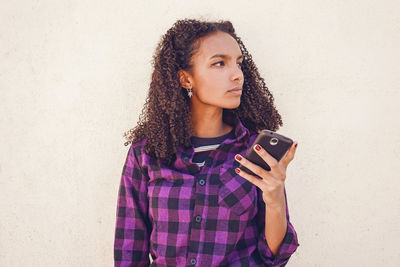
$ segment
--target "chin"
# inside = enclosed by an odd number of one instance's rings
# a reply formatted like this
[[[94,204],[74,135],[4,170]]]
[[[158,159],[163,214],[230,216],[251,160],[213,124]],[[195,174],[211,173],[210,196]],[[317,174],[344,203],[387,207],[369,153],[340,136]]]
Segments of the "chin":
[[[239,107],[240,105],[240,100],[238,101],[233,102],[235,103],[225,103],[227,104],[223,103],[226,105],[222,105],[222,108],[229,109],[235,109]]]

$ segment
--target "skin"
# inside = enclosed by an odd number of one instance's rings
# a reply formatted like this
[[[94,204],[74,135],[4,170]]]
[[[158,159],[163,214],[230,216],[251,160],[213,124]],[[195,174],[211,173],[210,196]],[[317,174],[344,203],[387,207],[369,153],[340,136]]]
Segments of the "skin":
[[[270,172],[257,165],[247,160],[242,156],[238,154],[234,158],[245,167],[262,178],[262,180],[238,168],[234,169],[238,174],[261,189],[263,198],[266,205],[265,234],[268,245],[275,256],[278,252],[281,244],[287,230],[286,206],[284,192],[284,188],[285,184],[287,167],[294,157],[298,143],[294,141],[290,148],[279,162],[274,158],[265,150],[260,145],[255,144],[253,147],[259,156],[271,167]],[[257,145],[259,146],[260,150],[255,149]]]
[[[193,69],[189,71],[183,70],[178,71],[182,87],[193,90],[190,105],[195,136],[207,138],[221,136],[231,131],[233,127],[223,122],[222,117],[223,108],[230,109],[237,108],[240,104],[240,96],[227,92],[238,85],[242,89],[244,78],[240,64],[243,60],[240,48],[235,39],[225,32],[217,32],[200,38],[200,48],[192,58]],[[262,190],[263,199],[266,204],[265,234],[268,245],[275,256],[287,230],[286,207],[284,192],[287,165],[293,160],[298,142],[294,142],[292,146],[279,163],[267,152],[261,148],[259,152],[255,150],[271,167],[271,171],[267,171],[238,155],[234,156],[236,160],[262,178],[261,180],[249,174],[242,170],[236,169],[239,175],[246,179]],[[225,57],[212,57],[219,54]]]
[[[193,92],[190,104],[193,125],[195,136],[202,137],[214,137],[223,135],[229,132],[233,127],[223,122],[222,117],[223,108],[230,109],[237,108],[240,104],[240,95],[235,95],[227,91],[237,86],[242,88],[244,79],[243,73],[241,69],[242,55],[240,48],[235,39],[228,34],[221,32],[217,32],[200,38],[200,47],[196,54],[192,56],[192,63],[193,67],[191,71],[179,71],[181,85],[185,88],[192,88]],[[211,58],[218,54],[226,55],[226,58],[218,57]]]

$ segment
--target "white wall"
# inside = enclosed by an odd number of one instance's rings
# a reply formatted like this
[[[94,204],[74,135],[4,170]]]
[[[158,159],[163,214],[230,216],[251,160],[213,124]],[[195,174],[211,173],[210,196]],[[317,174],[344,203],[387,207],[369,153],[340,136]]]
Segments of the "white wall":
[[[290,167],[286,182],[291,220],[298,233],[300,245],[287,266],[396,266],[400,260],[398,249],[400,214],[399,179],[400,139],[399,108],[400,92],[400,21],[398,1],[345,0],[329,1],[107,1],[4,1],[0,1],[0,221],[0,266],[112,266],[113,239],[118,185],[128,147],[123,146],[123,133],[135,124],[145,99],[151,72],[150,60],[159,38],[178,19],[187,17],[231,20],[259,68],[276,100],[276,104],[283,117],[284,125],[280,132],[300,141],[296,156]]]

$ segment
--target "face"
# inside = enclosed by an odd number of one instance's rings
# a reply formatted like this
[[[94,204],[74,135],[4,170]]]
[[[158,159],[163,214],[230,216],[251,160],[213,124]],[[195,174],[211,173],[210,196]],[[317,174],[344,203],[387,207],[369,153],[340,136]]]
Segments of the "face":
[[[241,68],[243,59],[241,51],[238,44],[234,38],[228,34],[223,32],[216,32],[200,39],[200,46],[197,52],[192,58],[192,70],[190,74],[185,72],[187,74],[186,79],[186,83],[182,83],[183,87],[188,88],[187,81],[192,85],[193,93],[191,100],[192,104],[201,107],[211,106],[216,107],[230,109],[237,108],[240,104],[240,100],[244,78]],[[234,91],[231,89],[237,89]]]

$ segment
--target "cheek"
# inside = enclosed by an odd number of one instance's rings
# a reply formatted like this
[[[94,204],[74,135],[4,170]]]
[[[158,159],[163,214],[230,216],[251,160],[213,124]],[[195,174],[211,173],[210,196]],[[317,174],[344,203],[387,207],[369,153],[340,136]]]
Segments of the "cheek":
[[[197,96],[200,101],[204,103],[211,103],[216,99],[216,95],[215,91],[213,87],[210,87],[213,85],[208,85],[204,84],[204,86],[198,89]]]
[[[216,75],[215,72],[210,72],[207,76],[201,77],[198,82],[198,94],[200,98],[207,99],[211,98],[220,97],[223,93],[224,89],[223,84],[221,81],[222,80],[221,75]]]
[[[222,70],[211,71],[207,82],[215,87],[220,88],[220,90],[223,90],[225,88],[221,87],[226,83],[229,78],[227,77],[225,72]]]
[[[213,102],[217,102],[221,100],[221,97],[223,97],[223,88],[216,83],[211,81],[210,82],[203,84],[203,85],[198,91],[198,97],[205,102],[209,102],[209,103]]]

